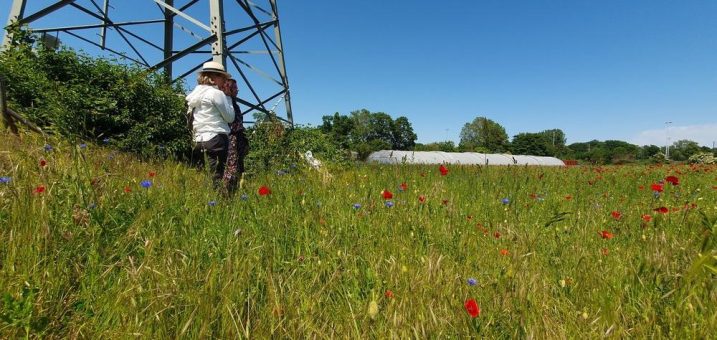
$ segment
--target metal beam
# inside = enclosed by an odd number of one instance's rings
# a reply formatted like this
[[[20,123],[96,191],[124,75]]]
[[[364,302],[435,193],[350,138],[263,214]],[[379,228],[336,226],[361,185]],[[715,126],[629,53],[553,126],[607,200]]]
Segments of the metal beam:
[[[22,25],[31,23],[67,5],[74,3],[75,0],[62,0],[41,10],[29,16],[25,17],[18,21],[19,24]]]
[[[160,0],[154,0],[155,2],[166,9],[167,9],[184,18],[209,32],[211,32],[210,28],[199,21],[195,19],[181,11],[169,5],[164,1]]]
[[[74,26],[57,27],[49,28],[33,28],[32,31],[34,33],[43,33],[60,31],[77,30],[99,28],[105,27],[109,25],[105,23],[99,24],[84,25]],[[148,24],[161,23],[165,21],[162,19],[157,19],[153,20],[147,20],[143,21],[114,23],[109,26],[116,27],[129,26],[133,25]]]
[[[10,27],[13,23],[17,21],[23,17],[26,5],[26,0],[13,0],[13,3],[9,13],[6,27]],[[12,39],[10,32],[6,29],[2,44],[0,46],[0,50],[5,49],[11,43]]]
[[[196,44],[189,47],[182,51],[177,53],[166,59],[148,68],[153,71],[164,67],[167,63],[171,63],[208,44],[213,43],[214,39],[216,39],[216,36],[212,35]]]
[[[101,23],[106,24],[108,20],[109,0],[104,0],[104,9],[102,13],[103,13],[104,19]],[[103,25],[101,31],[100,35],[101,37],[101,43],[102,49],[104,49],[106,45],[106,32],[107,28],[106,25]]]
[[[225,28],[223,6],[223,0],[209,0],[210,8],[210,22],[211,32],[217,38],[212,45],[212,49],[213,61],[218,62],[226,68],[226,57],[225,48],[226,44],[225,35]]]
[[[165,20],[164,25],[164,60],[170,59],[172,57],[173,45],[174,19],[173,12],[166,8],[163,11]],[[165,76],[167,81],[171,82],[173,70],[171,61],[170,63],[165,64],[164,68]],[[174,0],[166,0],[167,5],[174,7]]]
[[[281,35],[280,25],[278,19],[278,8],[276,4],[276,0],[270,0],[273,15],[272,16],[276,22],[275,26],[275,36],[276,42],[278,46],[279,60],[279,72],[281,76],[283,85],[286,90],[286,94],[284,97],[285,105],[287,112],[287,117],[293,127],[293,115],[291,107],[289,86],[288,77],[286,71],[284,51],[282,42]]]

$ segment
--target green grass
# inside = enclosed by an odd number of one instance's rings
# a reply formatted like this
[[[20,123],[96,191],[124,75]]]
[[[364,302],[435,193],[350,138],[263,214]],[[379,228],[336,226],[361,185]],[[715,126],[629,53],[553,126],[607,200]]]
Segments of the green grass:
[[[284,176],[272,173],[251,175],[242,191],[229,199],[214,192],[207,175],[174,162],[143,162],[95,144],[83,149],[74,144],[53,140],[50,153],[43,149],[44,141],[26,135],[23,142],[4,134],[0,136],[0,175],[12,178],[0,187],[0,295],[0,337],[165,338],[345,338],[417,337],[562,338],[632,337],[645,338],[705,338],[717,332],[717,314],[714,266],[717,206],[717,167],[646,166],[556,168],[449,166],[450,174],[441,177],[437,166],[383,166],[365,165],[333,170],[330,180],[299,165]],[[680,185],[665,184],[662,195],[654,197],[649,185],[671,175],[679,177]],[[478,318],[470,318],[463,305],[471,297],[482,308]],[[380,191],[392,191],[394,207],[386,207]],[[273,191],[269,196],[258,196],[257,189],[264,184]],[[372,317],[368,305],[375,301],[379,311]],[[609,240],[599,236],[604,229],[615,236]],[[663,206],[671,210],[665,215],[652,210]],[[153,181],[148,189],[139,185],[144,179]],[[468,278],[476,278],[478,285],[467,285]],[[621,213],[620,220],[610,216],[613,210]],[[33,192],[40,184],[47,189],[41,193]],[[398,190],[404,181],[408,190]]]

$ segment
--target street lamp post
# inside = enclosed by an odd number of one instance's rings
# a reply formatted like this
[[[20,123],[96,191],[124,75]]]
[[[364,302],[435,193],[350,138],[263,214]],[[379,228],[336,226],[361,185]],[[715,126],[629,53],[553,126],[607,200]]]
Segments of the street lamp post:
[[[668,160],[669,160],[669,144],[670,140],[669,133],[669,124],[673,124],[672,123],[671,121],[667,121],[666,123],[665,121],[666,129],[666,138],[665,155],[665,159]]]

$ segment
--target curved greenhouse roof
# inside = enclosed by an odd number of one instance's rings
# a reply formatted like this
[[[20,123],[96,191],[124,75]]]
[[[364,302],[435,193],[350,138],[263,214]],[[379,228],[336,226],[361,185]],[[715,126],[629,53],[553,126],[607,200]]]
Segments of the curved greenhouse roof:
[[[528,165],[551,166],[565,166],[563,161],[554,157],[535,156],[525,155],[495,154],[489,154],[466,152],[461,153],[432,151],[410,151],[380,150],[370,154],[367,159],[368,162],[375,162],[383,164],[396,164],[400,163],[415,164],[443,164],[484,165]]]

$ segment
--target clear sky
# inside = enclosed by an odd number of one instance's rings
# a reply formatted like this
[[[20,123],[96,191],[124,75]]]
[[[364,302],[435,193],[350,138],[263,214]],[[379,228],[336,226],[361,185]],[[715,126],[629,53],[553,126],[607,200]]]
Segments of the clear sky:
[[[485,116],[503,125],[510,137],[518,133],[560,128],[565,132],[569,143],[592,140],[618,139],[639,144],[664,144],[668,135],[672,141],[687,138],[709,146],[717,139],[717,0],[612,0],[434,1],[402,0],[380,1],[296,1],[278,0],[295,122],[318,125],[322,116],[339,112],[343,114],[362,108],[410,118],[420,143],[447,140],[458,141],[461,126],[478,116]],[[9,7],[10,0],[0,0],[0,12]]]
[[[299,121],[316,124],[322,115],[338,111],[345,114],[359,108],[408,116],[421,142],[449,139],[457,141],[462,126],[477,116],[485,116],[503,125],[511,137],[517,133],[559,128],[565,132],[569,142],[614,139],[643,143],[665,144],[665,127],[670,126],[670,138],[699,137],[702,145],[717,140],[717,1],[616,1],[539,1],[475,1],[314,1],[280,1],[280,12],[294,106]]]

